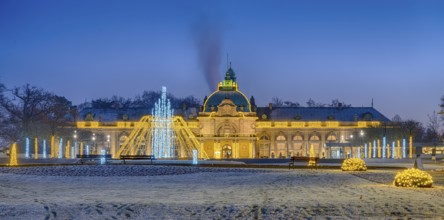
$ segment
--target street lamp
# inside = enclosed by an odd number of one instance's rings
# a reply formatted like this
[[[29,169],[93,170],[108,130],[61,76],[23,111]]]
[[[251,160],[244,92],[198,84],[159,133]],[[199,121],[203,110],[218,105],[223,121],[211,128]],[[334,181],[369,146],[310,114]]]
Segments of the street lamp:
[[[360,141],[361,146],[359,147],[360,151],[363,144],[364,146],[364,158],[367,158],[367,154],[368,152],[366,143],[365,146],[363,142],[364,132],[363,130],[360,130],[360,137],[361,143]],[[359,156],[361,159],[360,155]]]
[[[77,132],[78,131],[74,130],[73,139],[74,137],[74,152],[72,152],[72,157],[74,158],[77,151]]]
[[[110,146],[110,136],[108,133],[107,138],[107,153],[108,153],[110,149],[109,150]]]
[[[93,143],[92,144],[92,149],[93,147],[92,151],[95,151],[96,149],[95,143],[96,139],[96,137],[95,133],[93,133],[92,138]]]

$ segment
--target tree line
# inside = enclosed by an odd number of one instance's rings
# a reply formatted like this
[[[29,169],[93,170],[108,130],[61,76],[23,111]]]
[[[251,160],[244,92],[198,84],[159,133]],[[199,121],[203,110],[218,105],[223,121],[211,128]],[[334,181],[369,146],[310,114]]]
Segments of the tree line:
[[[74,131],[73,123],[80,118],[79,111],[87,106],[91,106],[94,109],[109,109],[124,110],[134,108],[139,108],[152,109],[157,101],[161,96],[161,91],[146,91],[132,99],[115,96],[108,98],[102,98],[94,99],[89,103],[82,103],[77,106],[73,105],[67,98],[29,84],[11,88],[7,88],[4,84],[0,83],[0,148],[10,145],[13,142],[21,142],[27,137],[31,138],[36,137],[48,139],[53,135],[61,137],[71,137]],[[180,108],[185,110],[190,107],[198,107],[202,103],[192,95],[184,98],[178,98],[169,93],[166,97],[170,99],[172,108],[176,109]],[[79,132],[79,138],[91,136],[85,132]]]
[[[79,119],[79,109],[89,105],[94,109],[113,109],[122,110],[136,108],[152,109],[155,103],[161,96],[161,91],[145,91],[140,95],[135,96],[133,99],[114,96],[110,98],[100,98],[91,100],[90,104],[85,103],[75,106],[66,98],[29,84],[12,88],[8,88],[0,82],[0,147],[4,147],[15,141],[23,141],[25,137],[34,137],[38,136],[48,139],[51,135],[62,136],[70,136],[73,131],[72,123]],[[444,138],[441,121],[444,120],[444,96],[442,96],[440,106],[442,110],[438,113],[433,112],[429,117],[429,120],[426,126],[419,122],[412,120],[402,120],[400,116],[396,116],[391,120],[399,125],[395,128],[380,127],[367,129],[367,138],[381,137],[384,135],[390,135],[394,137],[404,137],[412,135],[416,141],[431,141],[440,142]],[[173,108],[178,109],[186,109],[190,107],[198,107],[202,105],[201,101],[193,96],[182,98],[175,97],[171,94],[167,94]],[[350,106],[336,99],[332,100],[331,104],[327,104],[317,103],[311,99],[306,104],[310,107],[346,107]],[[301,105],[296,102],[283,101],[275,96],[272,101],[273,105],[277,107],[297,107]]]
[[[306,103],[306,106],[309,107],[351,107],[351,105],[339,100],[340,99],[333,99],[330,104],[323,103],[314,101],[314,100],[310,98]],[[302,105],[298,102],[288,101],[284,101],[280,98],[277,97],[273,97],[271,101],[272,106],[275,107],[301,107]]]

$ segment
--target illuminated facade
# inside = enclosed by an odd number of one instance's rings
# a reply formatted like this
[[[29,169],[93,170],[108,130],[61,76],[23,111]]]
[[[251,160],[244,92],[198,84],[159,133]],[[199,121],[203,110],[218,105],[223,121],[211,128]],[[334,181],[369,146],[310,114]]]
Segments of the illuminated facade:
[[[386,117],[372,107],[274,107],[270,105],[266,107],[256,107],[253,98],[249,99],[239,89],[233,69],[229,68],[223,81],[219,83],[216,91],[211,94],[205,99],[202,107],[194,113],[183,113],[185,120],[181,117],[175,115],[175,126],[179,126],[187,132],[185,136],[191,140],[183,140],[185,146],[188,142],[196,143],[194,149],[204,152],[205,158],[216,159],[259,158],[287,158],[291,156],[309,156],[310,145],[314,147],[315,156],[322,158],[341,158],[364,155],[364,143],[356,144],[353,140],[353,134],[370,127],[378,127],[389,121]],[[99,121],[77,121],[78,130],[86,130],[111,137],[107,143],[96,143],[97,149],[104,146],[112,155],[119,155],[122,147],[136,128],[148,123],[149,119],[145,121],[114,121],[110,119]],[[150,145],[149,137],[132,137],[142,139],[141,144]],[[190,155],[178,153],[178,157],[188,157]],[[179,144],[176,151],[181,152]],[[146,153],[149,154],[149,145]]]

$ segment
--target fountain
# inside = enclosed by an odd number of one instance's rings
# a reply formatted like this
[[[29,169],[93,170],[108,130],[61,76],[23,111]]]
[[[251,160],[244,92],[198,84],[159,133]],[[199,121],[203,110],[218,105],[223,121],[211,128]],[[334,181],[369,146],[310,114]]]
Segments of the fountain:
[[[59,143],[59,147],[58,151],[59,150],[58,154],[58,158],[61,159],[63,158],[63,138],[60,138]]]
[[[43,155],[42,155],[45,160],[47,158],[46,151],[46,141],[44,138],[43,143],[43,153],[42,151]]]
[[[196,137],[189,127],[186,121],[180,116],[173,116],[173,111],[170,102],[167,98],[166,91],[166,87],[162,87],[162,93],[160,98],[152,110],[152,115],[143,116],[135,126],[125,141],[117,152],[112,157],[116,159],[123,155],[154,155],[155,158],[193,158],[193,150],[197,150],[199,158],[209,159],[209,157]]]
[[[373,157],[371,158],[376,158],[376,152],[377,148],[376,150],[377,145],[376,144],[376,140],[374,140],[373,143]]]
[[[29,140],[29,138],[27,137],[25,141],[26,143],[25,144],[26,148],[25,155],[26,158],[30,158],[30,153],[29,150],[30,152],[29,146],[30,148],[29,143],[30,145]]]
[[[395,159],[395,141],[393,141],[392,144],[392,159]]]
[[[106,159],[105,155],[106,153],[105,149],[102,149],[101,152],[100,164],[102,165],[106,164]]]
[[[403,139],[402,142],[402,158],[406,158],[406,139]]]
[[[401,156],[401,148],[400,141],[398,138],[397,143],[397,147],[398,151],[397,149],[397,155],[398,159],[399,159],[403,158]]]
[[[364,148],[364,158],[368,158],[368,147],[367,143],[365,143]]]
[[[173,123],[173,111],[171,108],[170,100],[166,98],[166,87],[162,87],[162,92],[161,97],[156,104],[152,112],[153,117],[152,122],[153,129],[152,130],[152,154],[157,158],[172,158],[176,156],[175,152],[174,139],[174,131],[172,127]]]
[[[382,157],[385,158],[387,158],[388,157],[386,153],[387,151],[386,137],[383,137],[382,143],[383,149]]]

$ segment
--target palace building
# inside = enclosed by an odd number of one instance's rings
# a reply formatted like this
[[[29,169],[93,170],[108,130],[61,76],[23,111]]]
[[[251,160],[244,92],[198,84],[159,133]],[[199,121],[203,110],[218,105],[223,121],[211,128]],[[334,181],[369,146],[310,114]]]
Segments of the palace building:
[[[276,107],[271,105],[264,107],[257,107],[253,98],[249,99],[240,90],[236,80],[236,75],[231,66],[226,72],[224,80],[218,84],[217,90],[208,96],[200,109],[195,108],[181,112],[182,117],[175,116],[174,121],[177,143],[177,158],[183,158],[190,157],[185,147],[199,150],[201,157],[213,159],[262,158],[287,158],[291,156],[308,156],[310,145],[314,147],[316,157],[325,158],[343,158],[357,155],[360,144],[352,139],[359,139],[359,134],[369,128],[379,127],[391,121],[372,107],[349,107],[345,106],[331,107]],[[141,111],[134,110],[127,114],[138,120],[117,120],[116,114],[102,111],[95,111],[97,120],[77,121],[77,129],[89,131],[99,136],[108,137],[101,142],[89,143],[93,146],[105,148],[113,156],[119,155],[123,152],[134,154],[150,154],[152,139],[150,130],[151,122],[151,116],[142,117]],[[86,110],[80,114],[87,115]]]

